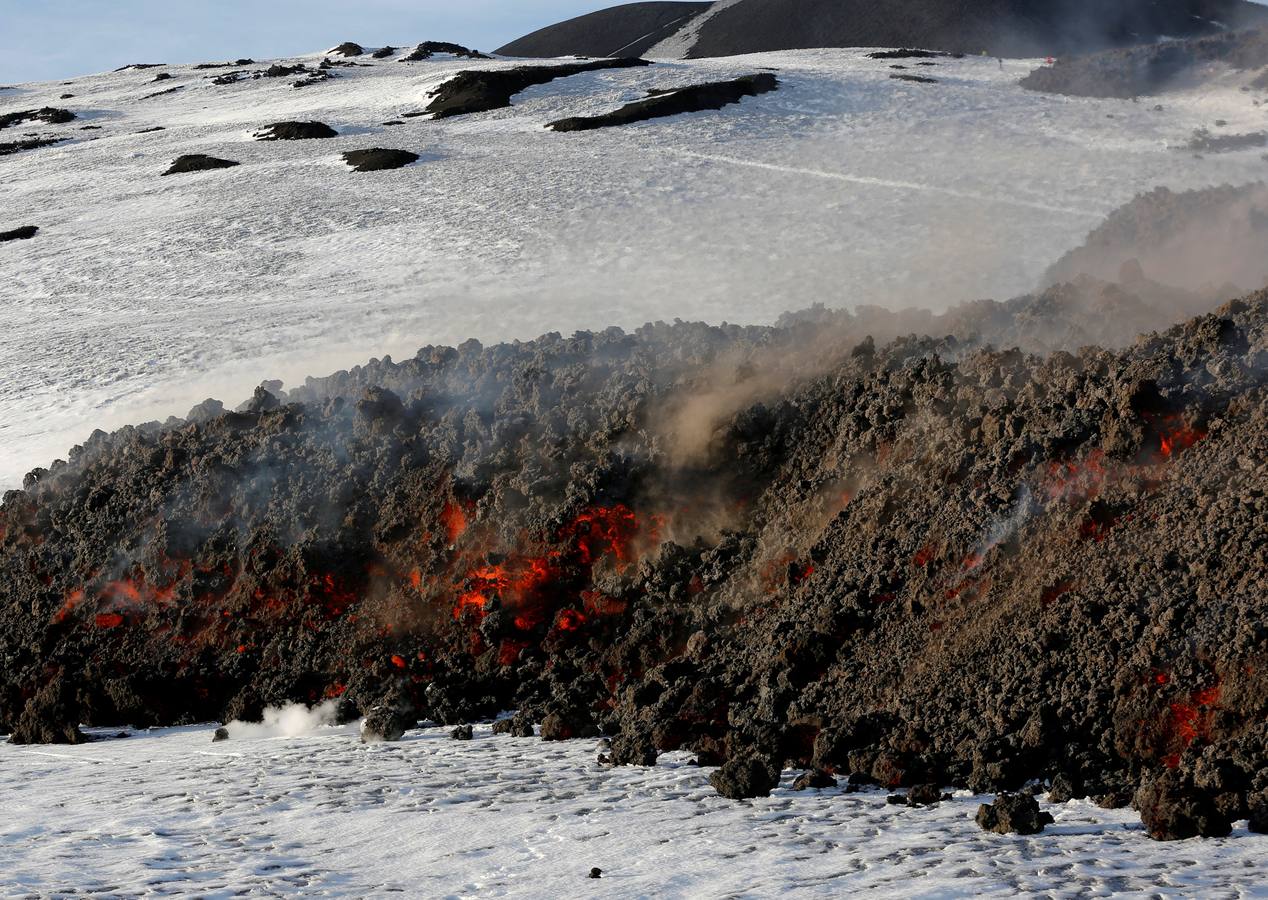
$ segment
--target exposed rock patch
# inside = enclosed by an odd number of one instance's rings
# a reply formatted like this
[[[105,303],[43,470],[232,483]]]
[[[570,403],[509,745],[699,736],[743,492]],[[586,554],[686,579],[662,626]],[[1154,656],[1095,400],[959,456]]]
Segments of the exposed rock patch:
[[[459,58],[482,59],[490,59],[491,57],[477,51],[454,43],[433,41],[427,41],[419,44],[408,54],[402,58],[400,62],[417,62],[433,58],[437,54],[451,55]]]
[[[65,138],[49,137],[47,138],[29,138],[11,142],[0,142],[0,156],[4,156],[54,145],[69,140]]]
[[[0,231],[0,243],[17,240],[27,240],[35,237],[39,230],[38,226],[23,226],[12,230],[4,231]]]
[[[22,111],[0,115],[0,130],[30,122],[43,122],[49,124],[64,124],[74,121],[77,117],[75,113],[65,109],[48,107],[38,109]]]
[[[346,42],[328,51],[332,54],[340,55],[346,57],[355,57],[364,55],[366,51],[362,46],[354,42]]]
[[[345,152],[343,156],[344,161],[357,172],[366,172],[396,169],[412,164],[420,159],[419,155],[408,151],[393,149],[372,148]]]
[[[229,168],[240,165],[235,161],[227,160],[201,154],[193,154],[179,156],[172,164],[170,168],[162,174],[164,176]]]
[[[728,105],[738,103],[745,97],[756,96],[779,88],[775,75],[760,73],[732,80],[694,85],[666,91],[649,91],[650,97],[626,105],[612,112],[596,116],[567,118],[550,123],[547,127],[556,131],[581,131],[630,124],[679,114],[720,109]]]
[[[976,822],[984,830],[1000,834],[1032,835],[1042,832],[1046,825],[1053,823],[1053,817],[1048,813],[1041,810],[1033,796],[1026,793],[1000,793],[992,804],[981,804],[976,815]]]
[[[621,58],[569,64],[524,66],[507,69],[463,71],[441,85],[424,111],[438,119],[510,107],[513,96],[532,86],[544,84],[557,79],[594,71],[652,65],[648,61],[632,58]]]
[[[289,121],[272,124],[255,135],[257,140],[264,141],[291,140],[327,139],[338,137],[338,132],[324,123],[313,121],[304,122],[298,121]]]

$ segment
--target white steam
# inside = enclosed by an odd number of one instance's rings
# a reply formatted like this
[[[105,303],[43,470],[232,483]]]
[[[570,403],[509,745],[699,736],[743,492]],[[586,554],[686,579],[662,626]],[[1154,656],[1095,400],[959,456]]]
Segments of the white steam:
[[[337,701],[329,700],[311,707],[299,702],[265,709],[260,722],[231,721],[225,725],[232,739],[254,739],[278,737],[294,737],[308,734],[320,728],[336,724]]]

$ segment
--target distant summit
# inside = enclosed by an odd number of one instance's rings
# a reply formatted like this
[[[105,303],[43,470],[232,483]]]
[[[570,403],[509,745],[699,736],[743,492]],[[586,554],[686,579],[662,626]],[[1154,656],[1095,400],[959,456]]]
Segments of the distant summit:
[[[1268,22],[1268,8],[1243,0],[884,0],[719,0],[713,3],[637,3],[614,7],[544,28],[499,49],[498,54],[536,56],[640,54],[665,58],[696,58],[757,52],[824,47],[883,47],[916,46],[960,52],[1016,57],[1064,55],[1153,42],[1167,38],[1193,37]]]

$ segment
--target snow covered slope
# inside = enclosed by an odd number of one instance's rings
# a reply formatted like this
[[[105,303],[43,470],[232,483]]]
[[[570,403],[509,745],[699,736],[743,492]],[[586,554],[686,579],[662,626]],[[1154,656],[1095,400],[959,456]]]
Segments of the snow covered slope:
[[[213,85],[210,72],[177,65],[0,90],[0,114],[54,105],[79,115],[71,124],[31,129],[74,137],[72,142],[0,158],[0,231],[28,224],[42,229],[34,239],[0,244],[0,484],[10,486],[100,428],[183,413],[210,394],[236,404],[265,378],[293,381],[386,354],[410,355],[423,343],[499,340],[679,317],[758,323],[809,303],[946,306],[966,298],[1020,294],[1113,208],[1158,184],[1178,189],[1262,178],[1261,150],[1198,158],[1177,149],[1199,125],[1243,133],[1262,129],[1264,112],[1234,80],[1166,98],[1165,106],[1043,96],[1015,85],[1031,63],[940,59],[934,67],[866,58],[865,52],[832,49],[704,60],[579,75],[531,88],[508,109],[439,121],[401,116],[424,108],[429,92],[456,71],[510,62],[369,60],[329,81],[296,90],[285,77]],[[717,111],[575,135],[545,131],[549,120],[608,111],[647,90],[751,73],[777,68],[781,90]],[[394,147],[422,154],[420,162],[396,171],[354,174],[340,160],[342,150]],[[284,119],[322,120],[340,132],[334,140],[258,143],[251,133]],[[233,169],[160,177],[176,155],[200,152],[242,163]],[[936,76],[936,84],[904,82],[891,74]]]
[[[56,748],[0,746],[0,792],[6,807],[0,826],[0,893],[16,896],[191,894],[215,898],[241,895],[488,897],[901,897],[1129,896],[1262,897],[1265,838],[1238,826],[1228,838],[1162,844],[1149,840],[1133,810],[1105,811],[1086,801],[1045,805],[1057,821],[1033,838],[984,833],[973,821],[977,806],[991,798],[961,795],[930,810],[890,806],[879,789],[849,795],[838,789],[791,791],[792,771],[770,798],[736,802],[719,798],[685,753],[667,754],[656,767],[607,769],[597,767],[595,741],[552,742],[492,735],[489,725],[476,725],[473,741],[454,741],[440,727],[413,731],[401,743],[361,745],[352,726],[324,728],[305,736],[210,742],[210,726],[140,732],[125,740]],[[593,866],[604,872],[598,881],[586,877]]]

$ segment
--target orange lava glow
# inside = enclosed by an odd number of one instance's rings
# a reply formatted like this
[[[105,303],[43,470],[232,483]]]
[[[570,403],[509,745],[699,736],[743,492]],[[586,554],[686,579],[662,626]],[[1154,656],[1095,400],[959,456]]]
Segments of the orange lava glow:
[[[468,524],[467,516],[462,506],[453,501],[448,501],[443,508],[440,517],[441,522],[444,528],[448,544],[453,546],[466,531]]]

